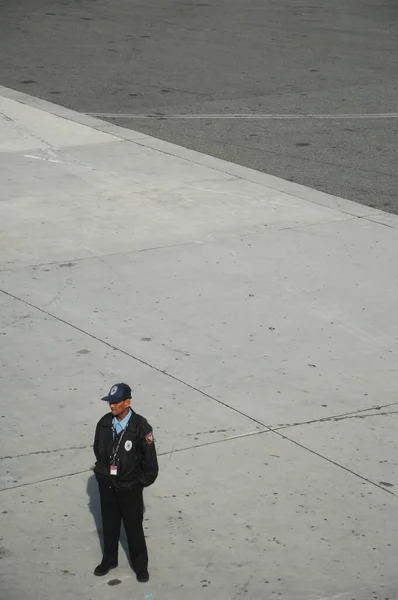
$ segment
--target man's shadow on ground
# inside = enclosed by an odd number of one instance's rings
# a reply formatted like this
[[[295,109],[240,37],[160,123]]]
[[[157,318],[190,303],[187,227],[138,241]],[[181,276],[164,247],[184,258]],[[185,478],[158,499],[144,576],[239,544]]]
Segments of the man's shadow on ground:
[[[87,482],[88,505],[94,520],[98,535],[101,551],[103,554],[103,536],[101,512],[98,484],[95,475],[91,474]],[[122,524],[121,531],[120,542],[123,549],[126,554],[127,558],[129,558],[129,553],[127,540],[123,525]]]

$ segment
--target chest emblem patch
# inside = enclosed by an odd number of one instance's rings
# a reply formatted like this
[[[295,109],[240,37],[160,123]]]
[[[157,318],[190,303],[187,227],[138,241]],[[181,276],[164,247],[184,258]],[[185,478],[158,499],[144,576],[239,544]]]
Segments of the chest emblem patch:
[[[130,451],[132,447],[132,441],[128,440],[125,443],[124,447],[126,451]]]

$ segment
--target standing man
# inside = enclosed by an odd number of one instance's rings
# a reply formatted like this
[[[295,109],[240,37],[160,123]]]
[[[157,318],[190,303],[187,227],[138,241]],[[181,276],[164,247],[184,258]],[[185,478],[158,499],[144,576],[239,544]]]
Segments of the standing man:
[[[101,399],[109,403],[111,412],[103,416],[97,424],[94,443],[94,451],[96,458],[94,470],[99,486],[103,529],[104,549],[102,562],[94,570],[94,575],[103,576],[118,565],[118,550],[121,522],[123,520],[128,542],[131,564],[139,582],[149,581],[147,548],[143,528],[143,488],[153,484],[158,474],[158,464],[152,428],[145,418],[132,411],[130,407],[131,389],[126,383],[119,383],[112,386],[108,395]]]

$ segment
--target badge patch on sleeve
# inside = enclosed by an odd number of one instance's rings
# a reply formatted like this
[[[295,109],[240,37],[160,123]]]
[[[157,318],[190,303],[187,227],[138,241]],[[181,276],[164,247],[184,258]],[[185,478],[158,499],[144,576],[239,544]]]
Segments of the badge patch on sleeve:
[[[154,442],[153,435],[153,434],[154,433],[150,432],[144,436],[149,446],[150,445]]]

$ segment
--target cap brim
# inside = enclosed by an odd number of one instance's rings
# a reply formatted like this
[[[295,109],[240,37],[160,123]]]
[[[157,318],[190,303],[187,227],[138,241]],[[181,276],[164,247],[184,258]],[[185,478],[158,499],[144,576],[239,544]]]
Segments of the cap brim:
[[[115,401],[115,398],[111,396],[107,396],[102,398],[101,399],[101,400],[109,403],[110,402],[116,404],[121,402],[125,400],[121,399],[116,399]]]

